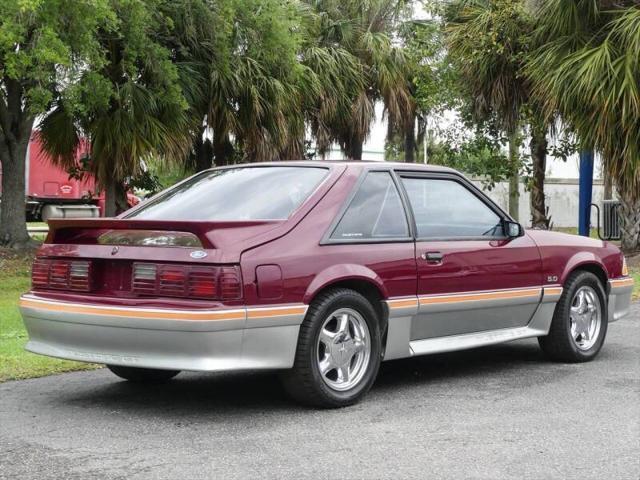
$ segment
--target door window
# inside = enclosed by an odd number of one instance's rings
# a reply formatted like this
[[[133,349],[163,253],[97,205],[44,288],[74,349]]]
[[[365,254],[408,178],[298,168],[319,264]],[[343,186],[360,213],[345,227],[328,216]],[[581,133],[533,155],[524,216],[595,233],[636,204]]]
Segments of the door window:
[[[369,172],[357,192],[346,211],[331,235],[333,240],[380,240],[409,237],[409,228],[404,209],[397,189],[389,172]]]
[[[407,193],[414,213],[419,238],[491,237],[503,237],[503,231],[500,217],[479,198],[463,185],[453,180],[426,178],[402,178]]]

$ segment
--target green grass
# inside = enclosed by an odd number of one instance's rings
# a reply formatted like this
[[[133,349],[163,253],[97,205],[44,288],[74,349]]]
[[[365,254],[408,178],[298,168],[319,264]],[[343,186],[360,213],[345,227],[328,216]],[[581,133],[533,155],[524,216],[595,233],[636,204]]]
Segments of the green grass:
[[[0,382],[11,380],[38,377],[75,370],[96,368],[96,365],[60,360],[33,354],[25,351],[24,346],[27,341],[27,333],[18,310],[18,300],[20,295],[29,289],[30,283],[30,273],[31,255],[16,254],[0,251]]]
[[[32,232],[30,235],[32,239],[37,241],[42,242],[44,241],[47,235],[47,233],[41,233]],[[48,224],[45,222],[27,222],[27,227],[48,227]]]
[[[47,222],[40,222],[34,221],[32,222],[27,222],[27,227],[46,227],[48,226]]]
[[[640,267],[636,268],[630,268],[630,273],[631,275],[634,279],[634,287],[632,295],[632,299],[635,300],[640,300]]]

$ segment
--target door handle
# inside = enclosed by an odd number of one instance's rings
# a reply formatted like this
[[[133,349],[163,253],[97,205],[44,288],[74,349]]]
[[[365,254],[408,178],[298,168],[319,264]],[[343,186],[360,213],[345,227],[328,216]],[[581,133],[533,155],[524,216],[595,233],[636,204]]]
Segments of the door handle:
[[[440,252],[426,252],[421,255],[422,259],[427,261],[429,263],[438,263],[442,262],[444,255]]]

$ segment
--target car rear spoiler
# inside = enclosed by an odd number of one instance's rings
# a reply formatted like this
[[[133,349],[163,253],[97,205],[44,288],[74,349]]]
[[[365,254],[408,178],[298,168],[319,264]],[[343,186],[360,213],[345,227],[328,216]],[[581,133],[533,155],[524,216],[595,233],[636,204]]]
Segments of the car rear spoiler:
[[[112,218],[104,218],[100,219],[49,219],[49,232],[45,243],[82,243],[73,240],[91,233],[95,235],[108,230],[151,230],[185,232],[191,233],[197,236],[205,248],[216,248],[206,234],[214,230],[235,229],[245,227],[250,227],[280,223],[276,221],[229,221],[217,222],[195,221],[156,220],[122,219]]]

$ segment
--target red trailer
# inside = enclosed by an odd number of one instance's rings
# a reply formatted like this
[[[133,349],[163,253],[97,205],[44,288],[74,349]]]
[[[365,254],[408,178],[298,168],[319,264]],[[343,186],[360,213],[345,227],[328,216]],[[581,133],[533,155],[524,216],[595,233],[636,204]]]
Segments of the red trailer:
[[[104,197],[102,193],[98,194],[95,180],[92,175],[85,174],[82,180],[71,178],[68,172],[52,163],[51,158],[43,149],[38,135],[33,134],[27,151],[25,188],[27,216],[29,220],[41,220],[46,221],[53,218],[64,218],[95,217],[104,216]],[[78,160],[87,153],[89,145],[87,143],[78,150],[77,156]],[[137,203],[138,199],[130,193],[128,200],[130,205]],[[0,180],[2,172],[0,167]]]
[[[32,135],[27,154],[26,175],[26,187],[27,213],[31,218],[46,221],[51,218],[92,217],[101,216],[103,199],[96,195],[96,187],[94,178],[86,174],[81,181],[70,177],[68,172],[52,163],[49,155],[43,150],[41,142],[37,135]],[[87,145],[80,149],[77,154],[78,159],[87,153]]]

